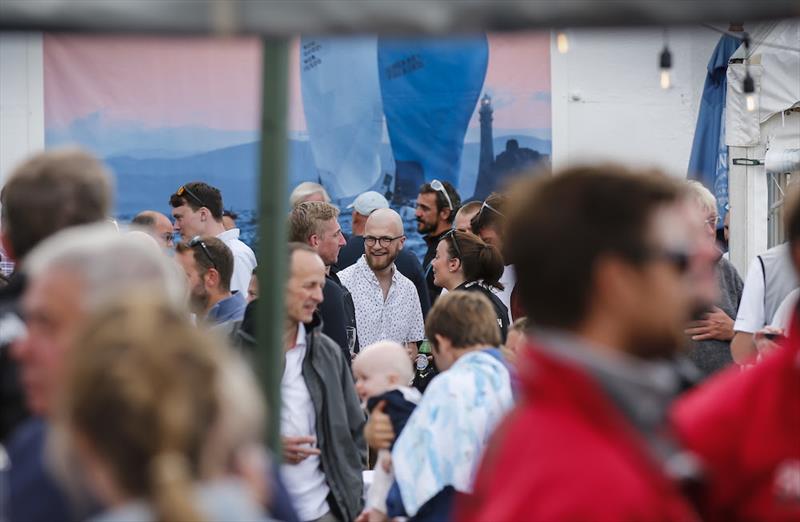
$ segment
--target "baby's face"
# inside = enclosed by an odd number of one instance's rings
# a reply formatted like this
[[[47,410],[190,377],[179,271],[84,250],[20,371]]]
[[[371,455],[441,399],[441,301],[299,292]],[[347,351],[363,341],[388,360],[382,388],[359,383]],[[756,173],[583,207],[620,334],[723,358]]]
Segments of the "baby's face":
[[[372,371],[368,372],[359,365],[354,364],[353,371],[355,382],[355,387],[361,401],[364,403],[371,397],[379,395],[392,389],[396,380],[392,378],[392,374],[386,372]]]

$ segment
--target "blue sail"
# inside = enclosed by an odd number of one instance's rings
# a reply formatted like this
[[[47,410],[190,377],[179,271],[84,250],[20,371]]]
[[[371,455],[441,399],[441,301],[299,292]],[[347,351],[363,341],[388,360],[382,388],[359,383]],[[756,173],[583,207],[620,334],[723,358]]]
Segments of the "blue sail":
[[[350,197],[367,190],[381,179],[380,147],[383,133],[383,111],[377,67],[377,36],[340,38],[302,37],[300,48],[301,87],[303,104],[316,171],[312,179],[321,183],[335,201]]]
[[[458,186],[461,156],[465,134],[483,86],[488,63],[488,42],[485,35],[467,37],[431,40],[417,40],[380,38],[378,44],[378,62],[381,92],[386,122],[396,164],[395,197],[399,201],[415,198],[420,183],[434,179],[446,180]]]

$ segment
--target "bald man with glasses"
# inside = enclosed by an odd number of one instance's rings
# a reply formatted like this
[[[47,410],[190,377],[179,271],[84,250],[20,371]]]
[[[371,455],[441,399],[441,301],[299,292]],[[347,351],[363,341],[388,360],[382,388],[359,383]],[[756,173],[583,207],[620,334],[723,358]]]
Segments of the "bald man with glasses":
[[[338,273],[341,282],[351,293],[355,307],[358,338],[361,346],[367,346],[379,341],[390,340],[406,345],[413,356],[416,351],[416,342],[424,340],[424,325],[421,307],[416,289],[413,283],[399,272],[395,265],[395,261],[405,242],[402,221],[398,213],[390,209],[378,209],[371,214],[366,223],[364,239],[365,243],[365,254],[353,265]]]

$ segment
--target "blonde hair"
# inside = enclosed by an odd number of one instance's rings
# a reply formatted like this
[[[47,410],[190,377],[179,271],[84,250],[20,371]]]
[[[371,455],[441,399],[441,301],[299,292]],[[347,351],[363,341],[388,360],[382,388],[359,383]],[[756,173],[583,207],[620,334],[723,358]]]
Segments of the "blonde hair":
[[[406,349],[398,343],[390,341],[381,341],[363,348],[353,362],[353,369],[359,369],[366,374],[371,375],[377,373],[390,374],[397,375],[404,385],[408,385],[414,377],[414,372]]]
[[[290,208],[293,208],[304,201],[308,197],[315,194],[321,194],[325,203],[330,203],[331,199],[324,187],[318,183],[307,181],[308,182],[303,182],[297,185],[291,193],[289,198]]]
[[[111,303],[87,321],[68,360],[64,392],[57,417],[67,432],[79,434],[107,468],[115,484],[125,495],[150,500],[158,521],[196,521],[204,520],[192,500],[192,482],[223,472],[235,446],[256,435],[251,425],[231,428],[224,426],[251,412],[241,408],[227,411],[241,402],[260,403],[257,393],[238,393],[231,383],[251,383],[252,379],[242,379],[242,366],[231,366],[233,353],[215,343],[213,337],[195,328],[184,314],[161,299],[136,295]],[[261,424],[257,406],[250,423]]]
[[[710,190],[697,180],[688,180],[686,183],[688,190],[688,195],[703,211],[708,212],[712,211],[717,214],[717,202],[715,197]]]

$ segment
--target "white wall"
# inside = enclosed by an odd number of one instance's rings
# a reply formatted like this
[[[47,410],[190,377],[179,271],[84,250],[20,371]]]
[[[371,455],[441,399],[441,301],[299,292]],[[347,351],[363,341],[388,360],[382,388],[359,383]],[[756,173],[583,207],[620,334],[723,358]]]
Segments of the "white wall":
[[[553,139],[552,162],[557,169],[575,163],[613,160],[646,166],[657,166],[676,176],[685,176],[708,62],[720,35],[706,28],[670,29],[668,37],[673,60],[673,88],[664,92],[659,86],[658,59],[663,46],[663,30],[656,28],[640,29],[568,30],[570,48],[568,54],[559,54],[553,41],[551,56]]]
[[[40,33],[0,33],[0,186],[15,164],[33,152],[40,150],[44,147],[44,102],[42,38]]]

